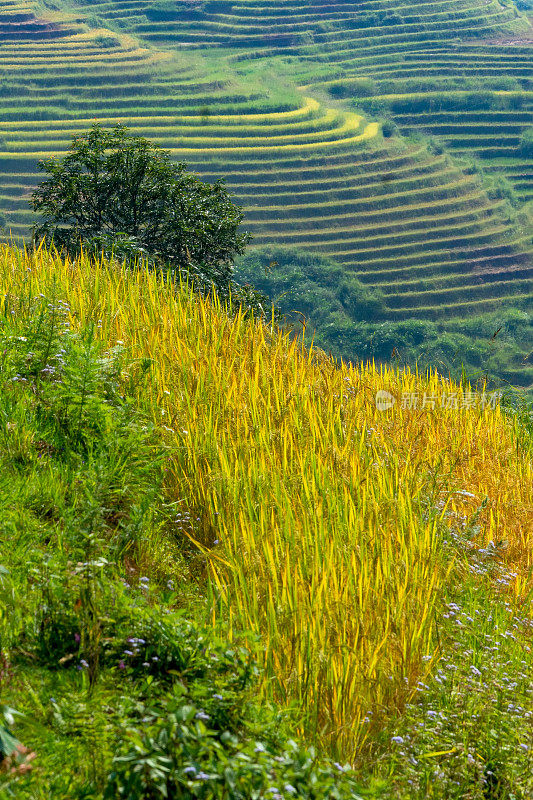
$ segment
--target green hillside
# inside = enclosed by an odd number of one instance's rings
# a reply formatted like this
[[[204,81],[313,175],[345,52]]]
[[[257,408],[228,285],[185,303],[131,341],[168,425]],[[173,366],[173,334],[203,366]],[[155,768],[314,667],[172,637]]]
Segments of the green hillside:
[[[72,136],[96,119],[110,126],[120,121],[163,146],[210,181],[223,176],[246,212],[246,223],[257,245],[278,244],[307,249],[335,259],[352,276],[385,294],[384,317],[389,320],[461,318],[506,307],[530,309],[533,296],[531,218],[524,201],[530,197],[531,169],[520,138],[531,122],[531,29],[525,17],[509,2],[470,0],[401,4],[380,0],[358,3],[213,2],[180,4],[176,2],[62,2],[47,8],[12,1],[4,4],[0,18],[1,63],[0,210],[8,233],[27,236],[32,220],[27,197],[38,180],[37,159],[65,151]],[[495,175],[484,178],[475,163],[454,158],[480,155],[482,166]],[[441,143],[401,135],[413,131],[433,134]],[[381,128],[384,116],[397,121],[399,133],[388,122]],[[506,176],[517,195],[500,179]]]
[[[0,6],[0,800],[527,800],[533,798],[533,0],[5,0]],[[39,247],[29,246],[35,222],[31,196],[44,175],[38,162],[62,157],[80,134],[86,152],[74,164],[41,164],[52,178],[33,204],[48,213]],[[224,182],[241,208],[252,243],[235,231],[241,210],[231,207],[224,189],[199,184],[144,140],[144,136],[209,183]]]

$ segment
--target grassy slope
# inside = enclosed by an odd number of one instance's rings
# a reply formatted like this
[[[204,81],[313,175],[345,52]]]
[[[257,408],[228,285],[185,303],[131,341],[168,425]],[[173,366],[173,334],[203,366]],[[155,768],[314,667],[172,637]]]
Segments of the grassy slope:
[[[478,398],[438,377],[338,367],[321,353],[313,355],[278,331],[237,318],[159,282],[156,277],[83,262],[70,266],[43,252],[32,259],[4,249],[0,273],[3,308],[2,434],[5,442],[3,474],[16,476],[4,498],[4,563],[12,573],[3,583],[2,645],[11,659],[2,672],[2,700],[29,713],[15,730],[39,754],[40,772],[13,785],[16,797],[100,797],[114,749],[148,758],[169,702],[209,711],[215,730],[236,729],[251,753],[259,736],[273,755],[287,745],[275,737],[276,717],[266,713],[263,729],[238,715],[244,699],[235,691],[244,666],[227,656],[210,672],[198,650],[196,627],[206,618],[238,637],[243,629],[261,635],[266,673],[259,696],[295,703],[293,718],[309,738],[338,757],[350,759],[365,779],[373,772],[386,777],[393,797],[483,797],[494,780],[520,798],[530,792],[529,747],[529,707],[528,621],[533,492],[530,421],[481,405]],[[184,766],[216,772],[221,761],[196,741],[206,736],[193,720],[190,751],[177,744],[153,752],[170,752],[187,796],[238,798],[238,793],[214,794],[207,784],[183,777]],[[193,632],[170,613],[166,629],[153,624],[179,605],[196,621]],[[376,390],[388,389],[397,399],[391,411],[376,410]],[[168,680],[186,684],[182,700],[169,698]],[[300,776],[296,797],[330,796],[329,790],[305,795],[306,779]],[[295,766],[283,773],[292,787]],[[296,796],[290,789],[279,789],[280,798]],[[206,692],[213,680],[222,692]],[[337,787],[349,779],[338,772]]]

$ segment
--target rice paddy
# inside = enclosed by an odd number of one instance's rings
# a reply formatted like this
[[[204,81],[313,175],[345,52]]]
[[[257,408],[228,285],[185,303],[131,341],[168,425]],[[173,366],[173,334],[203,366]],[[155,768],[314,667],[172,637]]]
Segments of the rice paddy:
[[[531,559],[533,490],[531,450],[516,448],[517,419],[508,419],[493,401],[432,374],[422,376],[390,369],[340,367],[322,353],[314,353],[272,326],[226,315],[222,309],[196,297],[183,287],[178,293],[157,274],[79,261],[72,264],[42,250],[32,256],[4,247],[0,254],[0,290],[5,314],[25,305],[40,294],[66,300],[72,326],[95,325],[95,335],[111,348],[119,341],[133,361],[152,360],[154,381],[149,392],[138,399],[165,433],[169,445],[165,484],[171,495],[195,522],[188,535],[197,547],[211,583],[209,602],[213,620],[221,615],[231,629],[259,632],[265,645],[265,696],[298,703],[305,729],[341,758],[353,759],[369,745],[368,712],[373,712],[377,726],[401,708],[427,674],[437,650],[433,621],[454,565],[445,552],[446,530],[471,537],[473,547],[484,548],[491,541],[507,541],[506,563],[516,576],[512,588],[519,596],[527,589]],[[378,404],[379,391],[395,398],[388,411]]]

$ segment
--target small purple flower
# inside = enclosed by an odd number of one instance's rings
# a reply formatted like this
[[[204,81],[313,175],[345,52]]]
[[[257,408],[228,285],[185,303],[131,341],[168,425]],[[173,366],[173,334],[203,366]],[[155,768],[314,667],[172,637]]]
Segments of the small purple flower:
[[[86,660],[82,659],[80,662],[80,666],[84,669],[87,669],[89,666],[88,662]]]
[[[403,744],[404,742],[404,741],[403,737],[399,736],[394,736],[391,741],[394,743],[399,744]]]
[[[196,718],[204,721],[210,719],[210,716],[204,712],[203,711],[199,711],[195,716]]]
[[[213,697],[215,699],[222,701],[223,699],[223,697],[222,696],[218,694],[214,694]]]
[[[75,642],[78,644],[80,643],[81,639],[81,637],[79,633],[75,633],[74,638]]]
[[[195,767],[191,766],[189,766],[183,770],[185,774],[195,774],[196,772],[196,771]]]
[[[124,652],[124,655],[131,656],[133,655],[133,652],[129,650],[122,651]]]
[[[197,776],[197,780],[209,780],[210,778],[210,777],[207,773],[203,772],[199,772]]]
[[[122,660],[118,663],[119,669],[123,670],[126,669],[126,666],[124,661]]]

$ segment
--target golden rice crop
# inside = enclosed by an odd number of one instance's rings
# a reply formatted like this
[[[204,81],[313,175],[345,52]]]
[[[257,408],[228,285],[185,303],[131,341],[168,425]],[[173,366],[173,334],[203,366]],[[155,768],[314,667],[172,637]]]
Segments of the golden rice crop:
[[[253,152],[264,141],[264,149],[284,152],[306,150],[312,150],[322,148],[332,148],[369,140],[377,136],[379,129],[379,123],[370,123],[366,125],[362,133],[352,136],[344,136],[352,131],[351,121],[347,121],[341,126],[330,131],[337,138],[323,140],[318,134],[312,142],[299,141],[304,135],[293,137],[293,144],[275,144],[280,137],[265,137],[255,140],[256,144],[252,146],[236,146],[237,139],[226,139],[227,147],[202,147],[202,152],[222,152],[227,149],[229,150],[238,149],[239,153],[246,153]],[[185,154],[197,153],[197,149],[186,147],[178,147],[174,148],[167,148],[170,153],[177,156]],[[186,138],[187,143],[193,140]]]
[[[15,309],[21,298],[54,292],[69,303],[73,325],[95,322],[97,333],[110,347],[122,340],[133,358],[152,357],[154,381],[149,396],[142,397],[173,447],[167,477],[169,491],[200,518],[193,535],[205,555],[211,581],[212,615],[224,617],[232,629],[259,631],[266,646],[265,692],[300,703],[309,733],[315,733],[337,753],[351,758],[364,743],[368,728],[363,719],[371,710],[377,717],[398,706],[426,668],[421,657],[434,652],[433,617],[451,565],[441,545],[445,526],[452,525],[459,534],[478,511],[479,542],[506,540],[508,557],[522,576],[527,576],[533,530],[532,453],[517,446],[513,421],[438,375],[421,376],[391,369],[340,367],[325,355],[308,350],[276,328],[226,316],[221,309],[183,289],[177,293],[162,278],[139,269],[134,272],[81,258],[73,264],[43,250],[32,256],[5,246],[0,252],[0,288],[5,310]],[[376,391],[386,390],[396,399],[390,410],[377,410]]]

